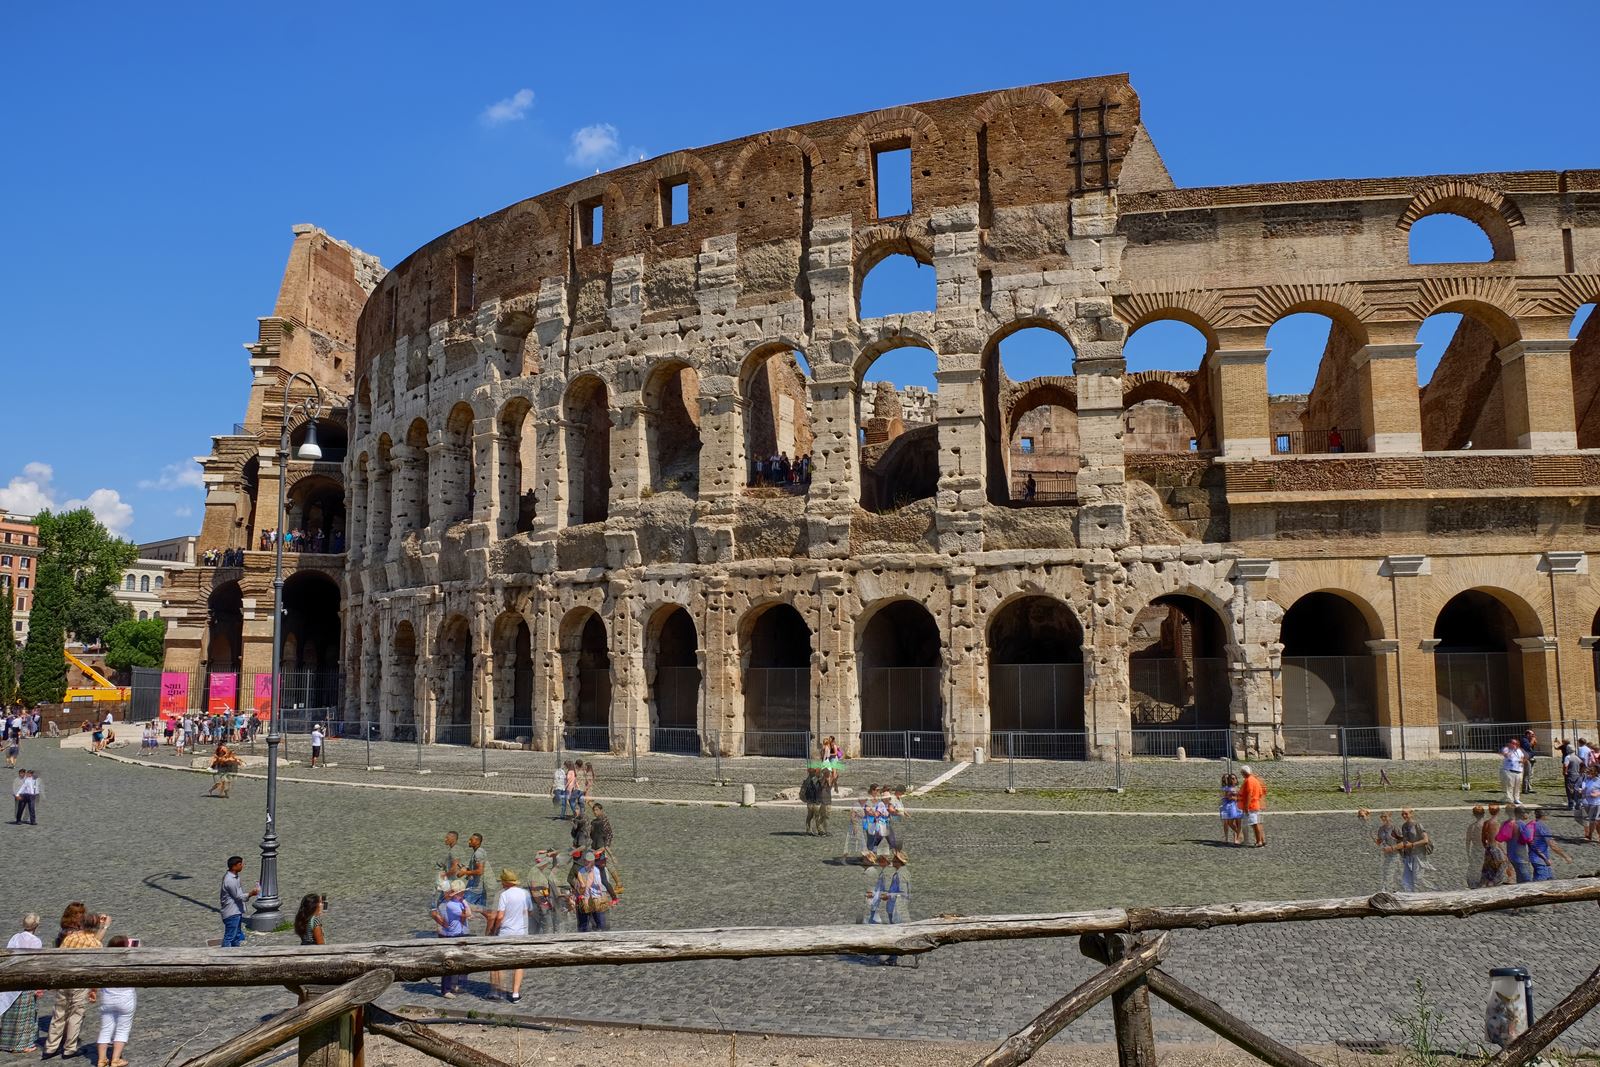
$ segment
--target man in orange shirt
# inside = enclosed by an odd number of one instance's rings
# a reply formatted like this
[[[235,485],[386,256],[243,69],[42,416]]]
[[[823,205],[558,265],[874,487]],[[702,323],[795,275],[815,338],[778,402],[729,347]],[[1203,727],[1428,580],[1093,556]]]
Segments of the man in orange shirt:
[[[1251,769],[1247,764],[1240,767],[1242,778],[1240,789],[1240,805],[1245,815],[1246,824],[1252,827],[1255,847],[1265,846],[1264,828],[1262,822],[1266,789],[1263,781],[1252,773]]]

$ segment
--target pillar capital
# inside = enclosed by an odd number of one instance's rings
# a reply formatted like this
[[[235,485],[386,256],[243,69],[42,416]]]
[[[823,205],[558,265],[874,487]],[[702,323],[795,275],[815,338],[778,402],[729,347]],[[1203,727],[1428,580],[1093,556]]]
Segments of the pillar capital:
[[[1236,580],[1245,581],[1260,581],[1275,576],[1278,561],[1268,558],[1240,558],[1235,561],[1234,568],[1234,576]]]
[[[1370,653],[1377,656],[1398,654],[1400,645],[1399,639],[1373,639],[1365,642]]]
[[[1362,347],[1350,356],[1350,363],[1353,368],[1358,369],[1373,361],[1413,360],[1421,347],[1420,343],[1393,343],[1391,344],[1369,344]]]
[[[1431,574],[1430,558],[1425,555],[1391,555],[1384,558],[1379,570],[1380,575],[1386,577],[1414,577]]]
[[[1579,551],[1546,551],[1541,558],[1539,568],[1553,575],[1574,575],[1587,573],[1586,553]]]
[[[1530,339],[1517,341],[1499,350],[1497,355],[1502,365],[1511,364],[1526,357],[1547,355],[1560,356],[1568,356],[1575,343],[1575,338],[1554,338],[1552,339]]]
[[[1546,636],[1514,638],[1516,644],[1524,653],[1533,652],[1545,652],[1554,651],[1558,645],[1555,638]]]

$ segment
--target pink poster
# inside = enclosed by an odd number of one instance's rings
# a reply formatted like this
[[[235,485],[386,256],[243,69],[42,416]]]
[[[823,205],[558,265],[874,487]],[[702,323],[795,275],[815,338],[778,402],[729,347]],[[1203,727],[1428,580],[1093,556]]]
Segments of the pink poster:
[[[162,672],[159,705],[160,714],[163,718],[184,716],[188,709],[189,674],[181,672]]]
[[[264,722],[270,720],[272,696],[272,678],[270,674],[257,674],[254,679],[253,707],[257,719]]]
[[[238,688],[238,673],[211,673],[209,680],[209,689],[208,712],[212,715],[230,715],[236,712]]]

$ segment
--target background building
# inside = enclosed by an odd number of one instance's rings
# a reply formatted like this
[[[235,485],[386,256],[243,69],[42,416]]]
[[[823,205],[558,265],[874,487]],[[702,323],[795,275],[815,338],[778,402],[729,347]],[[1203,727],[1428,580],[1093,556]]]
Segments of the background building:
[[[129,606],[135,619],[162,618],[162,606],[166,583],[171,580],[170,574],[192,568],[195,563],[197,536],[183,536],[138,545],[139,556],[124,572],[113,593],[114,599]]]
[[[0,507],[0,586],[9,586],[13,591],[13,637],[19,644],[26,640],[33,596],[39,550],[38,527],[27,517],[13,515]]]

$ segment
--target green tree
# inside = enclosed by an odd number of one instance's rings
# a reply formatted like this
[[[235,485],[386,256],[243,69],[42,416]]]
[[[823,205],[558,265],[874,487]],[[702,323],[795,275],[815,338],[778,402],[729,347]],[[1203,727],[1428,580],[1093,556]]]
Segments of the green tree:
[[[0,707],[14,701],[16,686],[16,652],[13,594],[8,585],[0,591]]]
[[[158,667],[163,663],[165,623],[162,619],[136,620],[128,619],[117,623],[108,630],[105,636],[107,648],[105,660],[107,666],[115,670],[122,670],[134,667]]]
[[[61,609],[64,628],[86,644],[99,640],[117,623],[131,617],[130,609],[113,598],[111,590],[121,579],[123,571],[138,557],[136,546],[109,533],[88,508],[80,508],[58,514],[45,511],[37,515],[41,550],[40,567],[54,563],[66,578]]]
[[[41,556],[35,575],[35,589],[28,636],[21,655],[20,698],[29,707],[44,703],[59,703],[65,694],[67,667],[64,652],[66,629],[64,607],[71,584],[70,578],[58,564]]]

